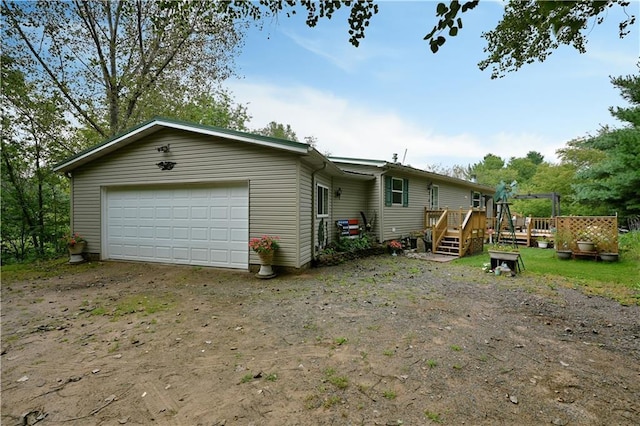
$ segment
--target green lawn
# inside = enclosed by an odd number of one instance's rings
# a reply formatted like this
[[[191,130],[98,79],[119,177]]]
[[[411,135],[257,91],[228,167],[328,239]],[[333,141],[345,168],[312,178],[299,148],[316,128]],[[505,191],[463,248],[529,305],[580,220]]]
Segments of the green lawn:
[[[621,255],[619,262],[606,262],[583,259],[559,260],[555,254],[555,250],[523,247],[519,249],[525,266],[524,275],[537,275],[549,278],[561,278],[570,286],[579,286],[589,293],[605,295],[619,301],[624,304],[640,304],[640,261],[630,256]],[[489,261],[488,246],[485,246],[485,252],[481,255],[470,256],[456,260],[457,264],[481,267]]]

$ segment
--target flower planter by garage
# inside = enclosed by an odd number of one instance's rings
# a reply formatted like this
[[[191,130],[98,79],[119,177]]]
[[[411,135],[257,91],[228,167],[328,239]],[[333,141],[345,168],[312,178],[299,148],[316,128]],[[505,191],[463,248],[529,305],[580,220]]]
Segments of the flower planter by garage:
[[[261,266],[259,271],[257,275],[258,278],[266,279],[275,277],[275,274],[272,268],[273,261],[274,255],[274,251],[269,251],[267,252],[259,252],[258,255],[260,259]]]
[[[556,253],[558,259],[566,260],[571,259],[572,255],[572,251],[570,250],[558,250]]]
[[[544,249],[548,248],[549,241],[538,241],[537,244],[539,248],[543,248]]]
[[[74,264],[80,263],[84,262],[84,258],[82,254],[84,250],[86,245],[85,241],[79,241],[72,245],[68,245],[68,250],[70,257],[69,263]]]

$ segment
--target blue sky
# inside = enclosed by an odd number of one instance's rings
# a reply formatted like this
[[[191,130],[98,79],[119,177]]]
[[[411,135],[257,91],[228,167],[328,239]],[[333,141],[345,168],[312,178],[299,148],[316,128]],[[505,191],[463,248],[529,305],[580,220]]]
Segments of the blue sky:
[[[626,105],[617,90],[611,85],[609,76],[637,74],[640,54],[640,33],[637,25],[625,39],[619,40],[617,26],[623,15],[612,10],[602,26],[593,24],[589,31],[587,53],[581,55],[572,48],[563,47],[556,51],[543,63],[531,64],[500,79],[490,80],[490,70],[480,71],[476,65],[484,56],[485,41],[479,34],[495,27],[502,14],[503,6],[496,1],[481,1],[477,8],[463,15],[464,27],[456,38],[451,38],[435,56],[423,38],[435,24],[435,2],[408,2],[382,1],[359,48],[349,45],[345,10],[329,20],[321,20],[316,28],[306,27],[303,13],[289,18],[284,16],[265,22],[262,29],[250,28],[243,52],[235,61],[241,78],[226,82],[237,101],[246,105],[253,118],[248,127],[259,128],[272,121],[291,125],[300,140],[307,136],[316,136],[320,152],[338,156],[391,160],[393,152],[414,167],[465,165],[481,161],[485,154],[492,153],[507,159],[513,156],[520,157],[532,150],[541,152],[548,161],[556,162],[555,151],[569,140],[594,133],[604,124],[620,126],[609,114],[608,107]],[[640,15],[640,2],[633,1],[630,12]]]

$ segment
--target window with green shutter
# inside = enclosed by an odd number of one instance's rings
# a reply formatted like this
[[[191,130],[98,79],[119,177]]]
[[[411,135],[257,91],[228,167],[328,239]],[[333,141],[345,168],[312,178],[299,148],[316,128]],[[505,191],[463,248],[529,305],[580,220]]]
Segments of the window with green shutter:
[[[408,179],[397,178],[389,176],[385,176],[385,206],[399,205],[408,208],[409,198],[408,188],[409,189]]]

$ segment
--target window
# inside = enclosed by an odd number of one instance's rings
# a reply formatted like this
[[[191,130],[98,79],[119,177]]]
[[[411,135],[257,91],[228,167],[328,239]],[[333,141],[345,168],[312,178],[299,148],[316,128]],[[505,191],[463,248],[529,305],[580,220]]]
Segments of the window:
[[[399,205],[403,203],[403,181],[402,179],[392,178],[392,204],[396,204]]]
[[[482,202],[481,193],[479,192],[472,191],[472,207],[475,208],[481,208],[482,206]]]
[[[385,206],[399,205],[404,207],[408,207],[408,179],[397,178],[389,176],[385,176]]]
[[[430,193],[430,206],[431,210],[435,210],[439,209],[439,187],[435,185],[434,184],[431,188]]]
[[[317,186],[317,201],[316,205],[317,211],[317,217],[327,217],[329,214],[329,188],[319,184]]]

